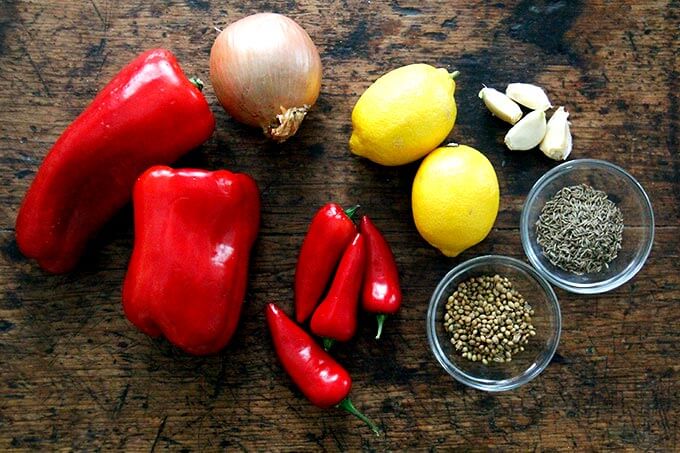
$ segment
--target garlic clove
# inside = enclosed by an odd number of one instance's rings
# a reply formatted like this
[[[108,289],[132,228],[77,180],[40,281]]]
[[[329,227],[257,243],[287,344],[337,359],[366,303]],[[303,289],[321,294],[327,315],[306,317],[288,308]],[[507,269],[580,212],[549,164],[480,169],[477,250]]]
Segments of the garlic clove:
[[[543,139],[546,133],[546,119],[545,112],[541,110],[536,110],[528,114],[509,130],[504,139],[505,144],[511,150],[515,150],[520,151],[529,150],[537,146]]]
[[[570,131],[570,124],[568,120],[569,114],[563,107],[559,107],[553,114],[547,123],[546,132],[545,136],[540,144],[540,148],[543,153],[550,158],[556,160],[566,160],[572,149],[572,137]]]
[[[512,83],[507,86],[505,94],[514,101],[530,109],[544,111],[553,107],[552,106],[544,90],[536,85],[523,83]]]
[[[496,116],[502,120],[514,125],[523,115],[521,108],[514,101],[504,94],[493,88],[484,87],[479,93],[479,98],[482,99],[487,108]]]

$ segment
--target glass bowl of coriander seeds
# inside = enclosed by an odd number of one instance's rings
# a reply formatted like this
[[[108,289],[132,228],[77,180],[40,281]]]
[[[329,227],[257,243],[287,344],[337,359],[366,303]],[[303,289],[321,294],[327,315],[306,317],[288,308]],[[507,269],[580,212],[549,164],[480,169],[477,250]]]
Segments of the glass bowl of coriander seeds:
[[[549,283],[528,264],[510,257],[495,255],[488,255],[471,259],[455,267],[440,281],[431,298],[427,314],[427,331],[428,341],[436,359],[447,372],[461,383],[480,390],[495,392],[514,389],[528,382],[540,374],[550,362],[558,346],[561,330],[561,316],[558,300]]]
[[[590,159],[582,159],[567,162],[555,167],[540,178],[532,188],[524,204],[520,224],[521,242],[529,260],[539,273],[555,285],[570,292],[584,294],[598,294],[614,289],[627,282],[641,269],[651,250],[654,236],[654,218],[651,203],[643,188],[631,175],[621,168],[605,161]]]

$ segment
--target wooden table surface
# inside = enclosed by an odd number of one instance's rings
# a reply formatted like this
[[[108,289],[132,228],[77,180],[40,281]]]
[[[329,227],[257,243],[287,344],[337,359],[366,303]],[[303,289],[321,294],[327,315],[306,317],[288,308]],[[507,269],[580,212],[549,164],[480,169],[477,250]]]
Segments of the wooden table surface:
[[[452,448],[512,450],[672,450],[680,448],[680,256],[680,195],[678,39],[680,8],[679,1],[490,1],[452,2],[268,0],[236,2],[200,0],[112,1],[2,0],[0,12],[0,449],[153,450],[448,450]],[[163,46],[174,51],[186,72],[208,79],[208,56],[217,28],[257,11],[282,11],[306,27],[321,52],[324,74],[321,96],[297,136],[281,146],[266,141],[258,131],[239,125],[222,111],[209,84],[204,92],[217,118],[217,131],[207,143],[181,160],[180,165],[248,172],[257,180],[262,192],[262,228],[253,255],[247,298],[238,330],[231,344],[217,356],[191,357],[140,333],[122,316],[120,289],[133,242],[131,209],[127,207],[107,225],[75,272],[50,277],[20,255],[14,240],[14,223],[19,205],[43,157],[60,134],[120,68],[144,49]],[[579,296],[557,290],[563,314],[562,340],[553,362],[537,379],[515,391],[491,395],[459,385],[435,362],[426,342],[425,316],[428,300],[438,280],[454,265],[473,257],[494,252],[524,259],[518,231],[521,206],[534,181],[556,164],[537,152],[512,154],[501,145],[505,128],[484,109],[476,95],[483,82],[499,88],[517,80],[545,86],[555,104],[565,104],[572,115],[575,158],[604,158],[629,170],[649,192],[656,214],[656,240],[648,263],[631,282],[604,295]],[[312,212],[327,201],[361,204],[385,233],[398,259],[405,297],[402,311],[387,323],[382,342],[372,340],[373,320],[364,317],[357,337],[334,352],[354,377],[352,399],[386,430],[379,439],[355,419],[338,410],[323,411],[309,404],[278,365],[264,321],[263,306],[276,300],[290,313],[295,259]],[[502,196],[498,220],[487,240],[454,259],[444,257],[418,237],[410,213],[410,187],[418,165],[384,168],[349,154],[350,112],[362,90],[386,71],[415,61],[461,70],[456,97],[460,115],[449,140],[474,146],[486,153],[498,172]]]

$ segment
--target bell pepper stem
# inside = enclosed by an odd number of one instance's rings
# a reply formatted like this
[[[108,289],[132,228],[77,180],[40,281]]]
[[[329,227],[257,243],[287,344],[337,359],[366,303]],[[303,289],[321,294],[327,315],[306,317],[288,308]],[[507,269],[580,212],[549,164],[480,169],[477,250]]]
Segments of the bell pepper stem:
[[[196,77],[193,77],[189,78],[190,83],[192,83],[198,90],[202,92],[204,87],[204,83],[200,78]]]
[[[323,349],[328,352],[333,345],[335,341],[334,339],[325,337],[322,340],[323,345]]]
[[[361,420],[368,425],[373,432],[378,436],[380,436],[381,432],[380,428],[373,422],[356,408],[353,404],[349,397],[347,397],[339,403],[336,407],[340,408],[355,416]]]
[[[360,208],[360,205],[357,204],[345,210],[344,211],[347,216],[350,220],[353,220],[353,217],[358,209]]]
[[[377,334],[375,338],[376,340],[380,339],[383,328],[384,321],[386,320],[387,316],[386,314],[379,314],[376,316],[378,327]]]
[[[454,80],[460,75],[460,71],[459,71],[456,70],[450,73],[449,74],[450,78]]]

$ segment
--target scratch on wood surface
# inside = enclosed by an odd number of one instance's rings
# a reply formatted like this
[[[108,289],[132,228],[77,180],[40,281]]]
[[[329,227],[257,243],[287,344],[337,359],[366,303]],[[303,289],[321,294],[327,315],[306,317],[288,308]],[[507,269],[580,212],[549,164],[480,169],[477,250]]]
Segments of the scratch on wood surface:
[[[335,431],[331,426],[330,430],[330,434],[333,439],[334,442],[336,447],[337,447],[338,451],[346,451],[347,449],[345,445],[343,443],[340,437],[339,438]]]
[[[322,429],[320,434],[315,434],[312,432],[308,432],[306,436],[308,440],[313,441],[320,450],[320,451],[327,452],[328,450],[324,445],[323,441],[326,437],[327,433],[326,419],[322,419]]]
[[[164,416],[157,430],[155,437],[151,446],[150,451],[152,453],[154,452],[161,435],[164,429],[168,415]]]
[[[637,53],[638,50],[636,44],[634,40],[634,36],[632,32],[630,30],[626,32],[626,36],[630,44],[633,51]]]
[[[108,53],[104,53],[104,55],[100,64],[97,70],[95,78],[98,80],[101,74],[103,68],[106,62],[108,57]]]
[[[113,412],[114,418],[117,417],[120,411],[124,405],[126,401],[128,394],[130,386],[130,385],[131,384],[127,383],[120,394],[116,405]]]
[[[32,57],[25,43],[22,43],[25,56],[28,58],[29,62],[42,86],[47,96],[51,98],[52,95],[39,67],[35,62]]]
[[[105,29],[106,29],[107,25],[106,21],[102,15],[94,0],[90,0],[90,2],[92,5],[97,15],[101,21]]]
[[[222,354],[220,357],[220,369],[215,378],[213,386],[213,391],[211,395],[211,399],[215,400],[219,396],[224,385],[224,380],[226,375],[227,363],[225,358]]]
[[[99,400],[99,398],[95,392],[95,390],[88,385],[84,383],[83,382],[82,386],[85,390],[88,395],[89,395],[99,408],[103,411],[107,410],[107,409],[103,403]]]

